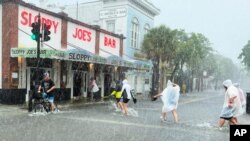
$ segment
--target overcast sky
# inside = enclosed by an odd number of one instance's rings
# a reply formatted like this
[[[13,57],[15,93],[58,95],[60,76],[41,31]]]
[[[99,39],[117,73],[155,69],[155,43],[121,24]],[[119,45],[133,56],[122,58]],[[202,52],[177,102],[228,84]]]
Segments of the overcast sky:
[[[155,19],[155,24],[156,26],[164,24],[172,29],[184,29],[188,33],[193,32],[197,33],[201,33],[209,39],[212,44],[212,48],[216,50],[222,55],[229,57],[235,62],[240,62],[237,58],[241,52],[241,50],[250,38],[250,0],[152,0],[150,1],[162,11]]]
[[[241,52],[241,50],[250,38],[250,0],[149,0],[157,7],[161,10],[160,14],[155,17],[155,27],[163,24],[173,29],[184,29],[188,33],[194,32],[196,33],[200,33],[207,37],[212,44],[211,47],[222,55],[231,58],[235,62],[240,62],[237,58]],[[62,0],[42,0],[52,4],[54,2],[58,5],[62,5],[71,3],[76,3],[77,0],[68,0],[63,2],[62,4]],[[32,2],[36,3],[40,0],[24,0],[27,2]],[[84,2],[86,0],[78,0],[80,4],[80,2]]]

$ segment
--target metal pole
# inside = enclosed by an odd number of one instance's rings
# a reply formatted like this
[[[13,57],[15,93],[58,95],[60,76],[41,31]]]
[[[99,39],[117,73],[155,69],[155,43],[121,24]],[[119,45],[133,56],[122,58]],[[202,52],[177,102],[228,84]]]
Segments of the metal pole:
[[[38,15],[38,26],[39,24],[38,33],[38,39],[36,40],[37,42],[37,62],[36,73],[36,77],[35,86],[34,90],[29,92],[29,96],[28,107],[28,111],[31,112],[32,110],[32,101],[34,98],[34,94],[38,92],[37,91],[39,84],[39,74],[40,58],[40,28],[41,26],[40,13]]]
[[[40,36],[41,38],[40,33],[41,21],[40,16],[40,12],[38,15],[38,23],[39,27],[38,32],[39,33],[37,41],[37,61],[36,76],[36,89],[38,88],[39,82],[39,77],[40,73],[39,75],[40,60]],[[36,92],[38,91],[34,91]]]
[[[40,60],[40,42],[41,38],[40,40],[41,36],[40,31],[41,25],[40,12],[38,15],[38,23],[39,27],[38,32],[39,33],[37,41],[37,62],[36,75],[36,79],[35,86],[36,84],[35,89],[35,93],[37,93],[37,91],[39,84],[39,78],[40,72],[39,74]]]
[[[39,69],[40,59],[40,31],[41,23],[40,16],[40,12],[38,15],[38,23],[39,27],[38,32],[39,33],[37,41],[37,71]]]

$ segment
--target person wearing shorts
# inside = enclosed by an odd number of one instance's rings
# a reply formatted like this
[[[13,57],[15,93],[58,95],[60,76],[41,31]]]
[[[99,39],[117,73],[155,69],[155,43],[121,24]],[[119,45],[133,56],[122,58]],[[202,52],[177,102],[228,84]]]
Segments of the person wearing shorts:
[[[122,93],[121,92],[122,86],[119,80],[117,80],[116,84],[116,88],[112,91],[111,95],[115,96],[117,104],[117,107],[120,108],[120,109],[123,113],[123,107],[122,103],[121,98]]]
[[[131,86],[129,85],[127,80],[125,78],[122,83],[123,83],[122,90],[122,100],[124,111],[124,113],[127,117],[128,113],[128,103],[131,98],[131,91],[130,93],[131,89]]]
[[[126,98],[124,98],[122,102],[124,103],[128,103],[130,99]]]
[[[43,90],[43,92],[47,94],[47,97],[49,102],[51,106],[50,105],[50,110],[53,111],[55,110],[54,99],[54,94],[55,84],[50,77],[48,72],[47,72],[45,73],[44,73],[43,77],[44,75],[44,77],[40,84],[38,89],[38,93],[41,93],[41,90]]]
[[[235,87],[230,79],[223,81],[223,86],[225,90],[225,97],[223,107],[220,115],[219,124],[219,126],[220,130],[223,126],[226,120],[230,121],[230,124],[235,125],[237,124],[237,119],[236,117],[242,114],[242,108],[240,100],[239,95],[238,89]]]
[[[152,97],[154,98],[161,97],[161,99],[163,103],[161,114],[161,116],[160,117],[162,122],[166,122],[167,120],[167,113],[171,111],[174,118],[175,123],[178,123],[178,117],[177,110],[179,98],[180,92],[180,86],[177,84],[173,83],[169,80],[168,79],[167,86],[161,93],[160,93]]]

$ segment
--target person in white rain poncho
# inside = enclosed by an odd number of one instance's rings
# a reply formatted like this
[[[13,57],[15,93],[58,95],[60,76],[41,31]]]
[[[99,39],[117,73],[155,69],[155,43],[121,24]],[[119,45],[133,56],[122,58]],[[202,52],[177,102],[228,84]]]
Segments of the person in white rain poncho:
[[[238,89],[233,85],[231,80],[227,80],[223,82],[223,85],[225,89],[225,97],[223,106],[220,117],[219,123],[219,127],[222,127],[224,125],[225,121],[225,120],[229,120],[231,125],[232,123],[233,125],[237,124],[237,116],[239,116],[243,114],[243,111],[239,95]]]
[[[168,79],[167,86],[163,91],[163,92],[154,96],[154,98],[161,97],[161,99],[163,103],[162,111],[161,116],[162,121],[166,121],[166,118],[167,112],[172,112],[175,122],[178,123],[178,115],[176,110],[178,105],[179,98],[180,92],[180,87],[176,84],[174,84],[169,80]]]
[[[127,80],[125,78],[122,83],[123,84],[122,87],[122,91],[121,89],[122,93],[122,99],[124,111],[124,115],[126,115],[127,117],[128,113],[128,102],[130,101],[131,97],[131,91],[130,93],[131,89],[131,86],[129,85]]]

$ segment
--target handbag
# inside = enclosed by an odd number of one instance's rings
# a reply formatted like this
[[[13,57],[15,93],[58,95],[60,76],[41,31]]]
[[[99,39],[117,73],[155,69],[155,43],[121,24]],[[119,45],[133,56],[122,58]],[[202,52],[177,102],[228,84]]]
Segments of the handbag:
[[[92,89],[92,93],[93,91],[94,93],[99,91],[99,89],[97,85],[95,83]]]
[[[130,91],[132,99],[133,99],[134,104],[138,103],[137,102],[137,99],[135,97],[133,92],[131,91]]]

